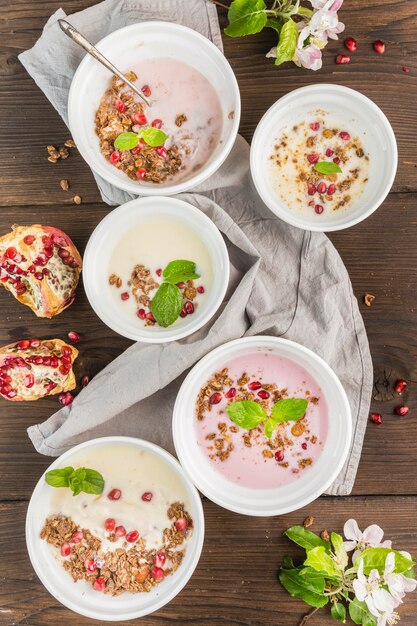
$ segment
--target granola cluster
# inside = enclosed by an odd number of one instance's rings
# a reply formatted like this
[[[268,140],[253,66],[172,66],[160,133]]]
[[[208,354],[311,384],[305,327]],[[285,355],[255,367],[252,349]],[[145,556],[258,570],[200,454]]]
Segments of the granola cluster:
[[[63,561],[63,567],[72,577],[74,581],[84,580],[94,587],[98,578],[103,584],[103,592],[115,596],[126,592],[133,593],[148,592],[161,581],[151,576],[156,555],[162,552],[167,560],[164,570],[164,577],[173,574],[181,564],[185,553],[185,547],[181,548],[192,532],[194,522],[181,503],[175,502],[170,505],[167,512],[171,525],[163,531],[162,545],[157,549],[148,549],[144,540],[140,537],[133,545],[124,541],[122,546],[106,552],[102,546],[102,541],[87,529],[81,529],[68,517],[54,515],[47,519],[39,536],[58,549],[64,544],[71,544],[71,552]],[[186,530],[177,530],[174,521],[183,517],[188,523]],[[74,533],[82,533],[82,540],[72,544]],[[85,565],[89,562],[95,564],[96,568],[94,572],[89,572]],[[114,542],[119,538],[113,537]]]

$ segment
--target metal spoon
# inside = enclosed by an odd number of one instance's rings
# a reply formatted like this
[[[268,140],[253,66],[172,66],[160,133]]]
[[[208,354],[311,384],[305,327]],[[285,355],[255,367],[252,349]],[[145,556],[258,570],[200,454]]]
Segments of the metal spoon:
[[[119,70],[94,46],[76,29],[71,24],[65,20],[59,18],[58,22],[60,27],[65,34],[109,70],[129,86],[135,93],[139,95],[144,102],[149,106],[151,105],[149,99],[142,93],[140,89],[124,76],[124,74]]]

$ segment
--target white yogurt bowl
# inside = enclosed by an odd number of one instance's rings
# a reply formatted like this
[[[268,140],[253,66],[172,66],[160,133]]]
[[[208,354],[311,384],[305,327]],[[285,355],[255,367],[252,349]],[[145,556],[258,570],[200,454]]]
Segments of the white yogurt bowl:
[[[355,225],[370,216],[382,203],[391,189],[397,169],[397,148],[395,136],[389,121],[379,107],[362,93],[343,86],[330,84],[316,84],[297,89],[278,100],[265,114],[258,125],[253,138],[250,155],[251,171],[254,183],[260,196],[270,210],[283,220],[294,226],[307,230],[328,232],[340,230]],[[334,211],[325,211],[318,215],[312,208],[308,211],[290,207],[280,198],[272,180],[270,157],[277,139],[282,131],[300,123],[319,108],[329,113],[330,118],[335,117],[360,139],[369,158],[369,179],[362,194],[353,202],[352,206]]]
[[[222,104],[223,128],[219,144],[208,161],[195,174],[183,181],[158,184],[132,180],[123,172],[111,165],[100,152],[99,140],[95,130],[95,114],[105,90],[109,88],[112,74],[99,63],[87,54],[80,64],[73,78],[69,95],[68,108],[69,126],[74,140],[80,153],[93,170],[114,186],[137,195],[170,195],[183,192],[198,185],[214,173],[227,157],[235,141],[240,121],[240,94],[235,76],[227,60],[217,47],[205,37],[191,29],[174,23],[155,21],[149,21],[131,25],[113,32],[96,44],[96,47],[124,73],[137,68],[141,60],[167,57],[185,63],[201,72],[209,81],[216,91]]]
[[[149,452],[164,464],[175,480],[179,480],[191,506],[190,514],[194,523],[193,531],[188,541],[183,561],[177,571],[172,575],[167,577],[149,592],[135,594],[125,593],[115,597],[95,591],[87,582],[81,581],[74,583],[70,574],[66,572],[54,554],[49,544],[40,538],[40,533],[48,513],[48,508],[53,488],[46,484],[43,474],[35,488],[29,504],[26,521],[26,542],[31,562],[39,578],[48,591],[62,604],[76,613],[102,621],[119,621],[133,619],[147,615],[159,609],[171,601],[184,587],[192,575],[198,563],[204,540],[204,517],[200,496],[183,471],[177,460],[161,448],[147,441],[126,437],[106,437],[86,442],[76,446],[59,457],[49,467],[47,471],[71,465],[74,455],[87,451],[96,450],[110,444],[131,446],[140,451]]]
[[[266,516],[281,515],[302,508],[320,496],[338,476],[346,460],[352,436],[352,419],[348,399],[339,380],[331,368],[316,354],[297,343],[280,338],[261,336],[256,336],[232,341],[212,351],[196,364],[185,379],[178,394],[173,413],[173,435],[176,452],[182,466],[190,479],[201,492],[218,505],[238,513],[256,516]],[[265,350],[275,355],[293,360],[310,374],[321,388],[329,410],[328,433],[320,455],[305,474],[301,473],[298,479],[280,487],[265,489],[249,488],[227,479],[216,468],[198,444],[195,428],[195,407],[198,392],[214,373],[222,369],[227,362],[236,357],[252,354],[258,350]],[[222,420],[227,422],[228,418],[225,414]]]
[[[192,334],[208,322],[218,309],[223,301],[229,281],[229,259],[227,249],[221,234],[212,221],[201,211],[190,204],[177,198],[162,197],[138,198],[119,207],[107,215],[98,225],[89,239],[83,259],[83,277],[86,294],[92,307],[101,320],[116,332],[131,339],[148,343],[161,343],[178,340]],[[197,304],[195,313],[184,318],[180,318],[171,326],[164,328],[159,326],[147,327],[133,314],[121,314],[119,303],[114,300],[114,286],[109,286],[109,277],[112,272],[110,262],[115,246],[131,229],[158,219],[165,219],[185,225],[203,242],[209,256],[212,274],[211,287],[207,288],[201,306]],[[187,247],[184,241],[184,254],[176,258],[192,260],[187,257]],[[140,251],[138,250],[136,263],[141,263]],[[158,238],[155,234],[155,249],[158,245]]]

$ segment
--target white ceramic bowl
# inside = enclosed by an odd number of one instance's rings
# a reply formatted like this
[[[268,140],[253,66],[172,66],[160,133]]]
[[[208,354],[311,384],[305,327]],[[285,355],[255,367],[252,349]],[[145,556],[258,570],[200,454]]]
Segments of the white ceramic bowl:
[[[208,322],[221,305],[227,289],[229,278],[229,259],[226,245],[220,232],[211,220],[200,210],[188,203],[177,198],[162,197],[139,198],[122,205],[108,214],[98,225],[88,241],[83,260],[83,278],[85,290],[91,306],[102,321],[116,332],[130,339],[147,343],[163,343],[178,340],[192,334]],[[206,246],[211,262],[213,276],[211,287],[206,289],[205,300],[201,305],[196,307],[195,313],[184,318],[180,318],[171,326],[164,328],[158,326],[146,327],[133,315],[122,316],[111,292],[115,288],[110,286],[108,280],[110,273],[110,260],[116,243],[132,228],[143,223],[164,218],[184,224],[199,236]],[[139,253],[137,263],[141,261]]]
[[[222,507],[238,513],[256,516],[269,516],[285,514],[303,507],[319,497],[335,479],[341,470],[346,460],[352,435],[352,420],[348,400],[340,381],[332,370],[323,360],[310,350],[294,342],[279,338],[263,336],[256,336],[232,341],[212,351],[196,364],[182,384],[175,404],[173,416],[173,435],[176,452],[182,466],[189,477],[203,494]],[[272,350],[272,353],[295,361],[309,372],[321,388],[328,404],[330,416],[328,434],[322,452],[311,469],[294,482],[282,487],[271,489],[256,489],[240,486],[228,480],[215,468],[198,445],[195,430],[195,405],[198,392],[214,372],[222,368],[226,362],[241,355],[250,354],[258,349]]]
[[[127,175],[110,164],[100,152],[99,141],[95,131],[95,114],[105,90],[109,87],[112,74],[87,54],[80,64],[73,78],[69,95],[68,108],[69,126],[74,140],[80,153],[94,171],[114,186],[137,195],[171,195],[193,188],[205,180],[216,171],[227,157],[235,141],[240,121],[240,97],[238,85],[234,74],[227,60],[217,47],[206,38],[192,29],[173,23],[157,21],[139,23],[117,30],[97,43],[96,47],[123,72],[133,69],[144,59],[169,57],[186,63],[200,71],[210,82],[217,92],[221,101],[223,114],[223,129],[220,143],[207,163],[191,177],[178,183],[154,184],[131,180]],[[228,116],[234,110],[234,116]]]
[[[294,90],[277,101],[265,114],[258,125],[252,141],[250,157],[252,177],[259,194],[270,210],[283,220],[297,227],[308,230],[325,232],[340,230],[355,225],[369,216],[380,206],[391,189],[397,169],[397,148],[395,136],[389,121],[377,105],[358,91],[340,85],[324,84],[317,84]],[[318,215],[313,211],[309,213],[302,213],[288,207],[279,197],[273,186],[270,174],[270,156],[275,142],[281,131],[302,121],[308,113],[317,109],[322,109],[346,123],[348,128],[359,136],[370,159],[369,180],[362,195],[347,209]]]
[[[204,516],[200,496],[183,471],[177,460],[163,449],[147,441],[128,437],[106,437],[86,442],[76,446],[59,457],[49,466],[49,470],[69,465],[74,454],[82,450],[113,444],[125,444],[156,454],[179,477],[192,506],[190,513],[194,522],[194,529],[187,546],[184,559],[180,567],[174,575],[167,578],[148,593],[136,594],[124,594],[114,597],[109,594],[98,593],[88,583],[81,581],[74,583],[70,574],[65,571],[54,555],[46,541],[40,539],[40,533],[45,520],[51,488],[46,484],[43,473],[33,492],[28,508],[26,522],[26,539],[29,556],[34,569],[39,578],[48,591],[62,604],[76,613],[102,621],[117,621],[134,619],[152,613],[168,603],[182,590],[192,575],[199,561],[204,539]]]

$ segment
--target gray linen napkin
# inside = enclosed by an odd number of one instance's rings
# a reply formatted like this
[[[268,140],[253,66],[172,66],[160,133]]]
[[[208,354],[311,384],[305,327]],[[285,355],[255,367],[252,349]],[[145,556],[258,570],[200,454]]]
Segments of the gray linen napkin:
[[[171,417],[175,397],[186,371],[206,353],[225,342],[245,335],[266,334],[284,337],[301,343],[321,355],[337,373],[348,395],[352,411],[354,436],[348,459],[342,471],[327,493],[334,495],[348,495],[352,489],[360,457],[372,390],[372,366],[365,329],[346,269],[336,250],[324,234],[307,232],[292,227],[274,217],[257,195],[250,177],[248,144],[239,136],[230,156],[219,171],[192,193],[181,194],[181,198],[192,203],[208,215],[222,232],[228,247],[231,265],[231,279],[225,303],[214,319],[198,332],[185,340],[163,345],[134,344],[94,378],[69,407],[63,408],[42,424],[29,427],[28,432],[36,449],[43,454],[57,456],[74,445],[97,436],[120,434],[142,437],[161,445],[172,452]],[[106,0],[100,4],[71,16],[71,20],[93,43],[115,29],[143,19],[163,19],[182,23],[203,33],[221,47],[221,40],[216,11],[212,5],[204,0],[137,0],[133,2]],[[20,55],[20,60],[65,120],[68,91],[72,76],[83,54],[60,31],[55,21],[64,14],[60,9],[48,22],[40,39],[32,49]],[[130,197],[99,179],[98,183],[104,202],[118,205]]]

